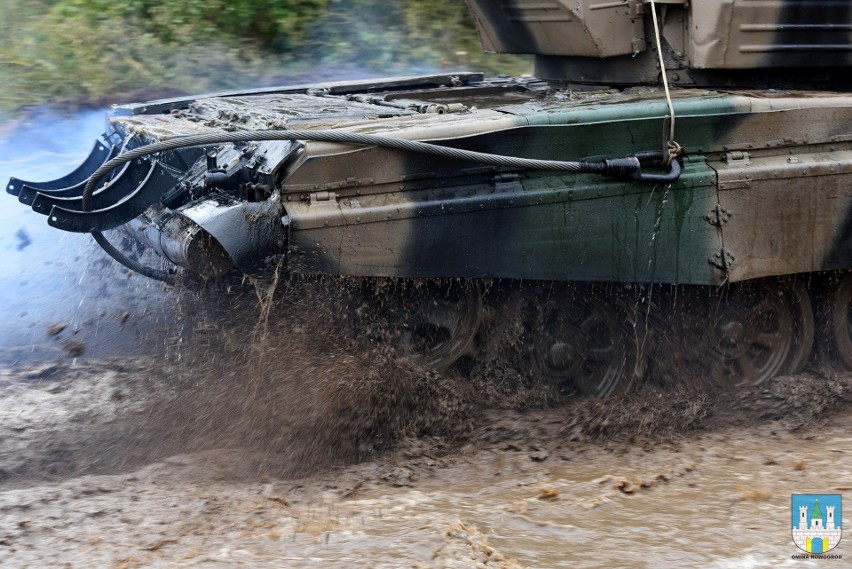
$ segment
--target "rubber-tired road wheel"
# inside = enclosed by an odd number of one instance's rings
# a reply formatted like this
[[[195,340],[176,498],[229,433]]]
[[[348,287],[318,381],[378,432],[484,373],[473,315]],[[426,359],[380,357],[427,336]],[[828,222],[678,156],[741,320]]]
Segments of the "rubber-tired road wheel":
[[[583,297],[557,293],[544,300],[540,307],[538,329],[532,342],[533,362],[539,373],[548,381],[555,384],[571,383],[580,393],[601,398],[626,391],[632,383],[636,370],[637,355],[633,329],[619,301],[602,295],[590,294]]]
[[[397,352],[402,354],[419,366],[440,371],[449,367],[462,356],[470,352],[480,323],[482,308],[481,292],[475,284],[462,281],[454,281],[448,284],[430,281],[418,284],[408,283],[390,292],[390,298],[385,300],[382,311],[384,320],[390,332],[389,339]]]
[[[716,299],[711,300],[708,327],[705,338],[708,355],[711,380],[718,385],[731,386],[756,385],[774,376],[788,372],[791,366],[799,365],[801,357],[797,337],[797,320],[790,295],[783,287],[760,281],[734,284],[722,291]]]
[[[819,317],[820,345],[823,355],[846,370],[852,370],[852,272],[841,275],[838,281],[830,285],[825,291],[820,303]]]

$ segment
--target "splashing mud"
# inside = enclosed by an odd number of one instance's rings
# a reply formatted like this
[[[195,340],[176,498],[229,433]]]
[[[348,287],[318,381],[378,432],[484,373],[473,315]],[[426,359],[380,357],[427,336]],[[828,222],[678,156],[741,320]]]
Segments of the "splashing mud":
[[[214,566],[397,567],[641,566],[683,564],[770,566],[789,558],[796,548],[786,547],[789,493],[809,490],[838,492],[852,485],[847,439],[852,377],[823,367],[733,392],[697,379],[651,379],[607,401],[578,397],[557,384],[535,380],[526,371],[524,298],[496,287],[486,290],[486,334],[476,340],[477,354],[441,374],[420,368],[387,338],[392,337],[376,319],[351,317],[362,305],[362,285],[347,279],[283,278],[260,288],[241,282],[209,284],[202,290],[179,290],[174,317],[184,328],[174,332],[167,358],[65,361],[1,371],[0,564],[25,567],[63,562],[73,565],[168,566],[206,562]],[[751,536],[744,547],[732,550],[722,529],[748,513],[757,517],[738,533]],[[493,304],[514,307],[512,319],[488,319]]]

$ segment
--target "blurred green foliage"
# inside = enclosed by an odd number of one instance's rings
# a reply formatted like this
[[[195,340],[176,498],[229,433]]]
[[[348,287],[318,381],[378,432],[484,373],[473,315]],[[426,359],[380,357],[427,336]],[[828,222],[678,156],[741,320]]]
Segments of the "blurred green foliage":
[[[282,82],[291,74],[309,75],[316,66],[354,66],[375,74],[397,74],[454,68],[478,69],[489,73],[521,74],[530,70],[528,57],[483,55],[464,0],[173,0],[169,2],[150,0],[0,0],[0,109],[7,110],[48,101],[71,100],[82,102],[105,101],[113,94],[154,87],[169,87],[189,92]]]

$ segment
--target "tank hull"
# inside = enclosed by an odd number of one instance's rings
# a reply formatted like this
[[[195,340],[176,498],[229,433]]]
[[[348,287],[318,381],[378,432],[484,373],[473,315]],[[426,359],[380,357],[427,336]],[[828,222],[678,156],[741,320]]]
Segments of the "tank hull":
[[[230,266],[253,277],[282,272],[360,277],[365,289],[349,317],[356,322],[366,312],[389,320],[389,339],[427,368],[443,369],[476,350],[489,310],[483,310],[482,282],[498,279],[494,302],[517,307],[525,325],[519,343],[529,348],[516,358],[523,373],[600,397],[616,393],[647,373],[658,374],[671,354],[701,353],[680,370],[729,386],[758,382],[799,369],[810,357],[815,336],[836,354],[852,353],[852,311],[852,285],[841,274],[852,265],[852,96],[822,91],[776,92],[685,90],[672,94],[678,154],[669,165],[661,158],[669,111],[660,88],[569,92],[534,79],[483,79],[480,74],[460,74],[306,86],[152,102],[116,108],[106,142],[95,151],[113,158],[71,189],[12,180],[9,188],[57,227],[75,231],[124,230],[202,277],[218,277]],[[92,182],[117,160],[127,162],[105,187]],[[387,300],[384,278],[394,279],[397,299]],[[164,274],[127,264],[157,279]]]
[[[852,132],[852,97],[843,93],[804,91],[764,92],[723,92],[691,89],[673,93],[680,175],[670,183],[644,183],[634,179],[486,164],[379,145],[344,144],[319,141],[242,143],[175,149],[156,161],[126,165],[109,187],[93,193],[94,212],[81,212],[82,181],[66,190],[13,180],[8,189],[59,227],[74,231],[100,230],[128,223],[126,231],[171,234],[176,214],[192,237],[210,238],[230,255],[234,266],[249,274],[263,267],[268,256],[283,259],[289,271],[379,277],[456,277],[717,285],[760,278],[849,268],[852,264]],[[533,79],[484,80],[478,73],[434,76],[294,87],[153,102],[116,108],[110,121],[112,139],[138,146],[200,133],[287,131],[376,135],[495,155],[537,159],[599,161],[659,149],[669,111],[659,88],[566,92]],[[140,224],[136,217],[148,206],[156,208]],[[102,145],[96,148],[105,157],[119,153]],[[247,188],[266,187],[265,193],[249,195]],[[204,152],[217,154],[212,167]]]
[[[766,95],[692,90],[675,94],[677,139],[686,149],[681,177],[672,184],[646,184],[585,174],[515,171],[384,148],[308,143],[298,164],[288,169],[279,186],[288,268],[297,272],[393,277],[479,277],[715,285],[764,277],[852,267],[852,230],[849,220],[852,155],[849,127],[852,122],[852,97],[837,93],[788,92]],[[476,81],[465,86],[463,96],[452,98],[453,88],[422,89],[404,96],[424,107],[449,103],[462,106],[465,111],[438,115],[378,105],[402,96],[392,91],[370,93],[373,103],[352,101],[352,95],[322,95],[323,113],[308,114],[310,94],[219,97],[194,101],[190,110],[200,116],[231,116],[250,103],[255,121],[302,129],[325,129],[332,121],[336,129],[428,141],[469,150],[548,159],[579,158],[589,160],[628,155],[658,146],[667,108],[656,88],[627,93],[599,92],[560,96],[560,91]],[[171,122],[159,114],[114,117],[113,124],[124,136],[134,133],[155,140],[172,131],[186,132],[187,116]],[[208,127],[231,128],[233,124],[208,122]],[[480,98],[490,104],[485,108],[474,105]],[[528,100],[516,103],[520,91]],[[300,113],[296,122],[287,115]]]
[[[538,78],[485,78],[474,72],[260,89],[116,106],[108,132],[79,170],[47,184],[11,179],[7,189],[61,230],[89,232],[114,259],[146,276],[173,282],[174,274],[135,262],[112,246],[103,231],[118,228],[193,273],[212,279],[231,269],[253,276],[299,273],[358,277],[364,293],[347,313],[354,322],[371,314],[388,320],[388,341],[426,367],[442,370],[477,349],[489,313],[511,312],[522,319],[510,344],[523,347],[520,372],[601,397],[615,393],[647,372],[659,375],[666,355],[683,356],[682,372],[728,386],[758,383],[779,374],[795,373],[809,360],[815,340],[844,367],[852,368],[852,177],[852,100],[848,70],[852,62],[852,10],[848,1],[653,0],[533,2],[467,0],[486,51],[533,53]],[[482,308],[485,288],[494,300],[515,310]]]

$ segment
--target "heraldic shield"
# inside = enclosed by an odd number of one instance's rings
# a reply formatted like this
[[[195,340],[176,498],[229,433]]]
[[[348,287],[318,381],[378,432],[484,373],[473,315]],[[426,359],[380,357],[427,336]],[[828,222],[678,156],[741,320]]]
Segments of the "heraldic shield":
[[[807,553],[820,554],[829,552],[839,544],[842,534],[842,496],[838,494],[792,494],[791,504],[792,539],[796,546]]]

